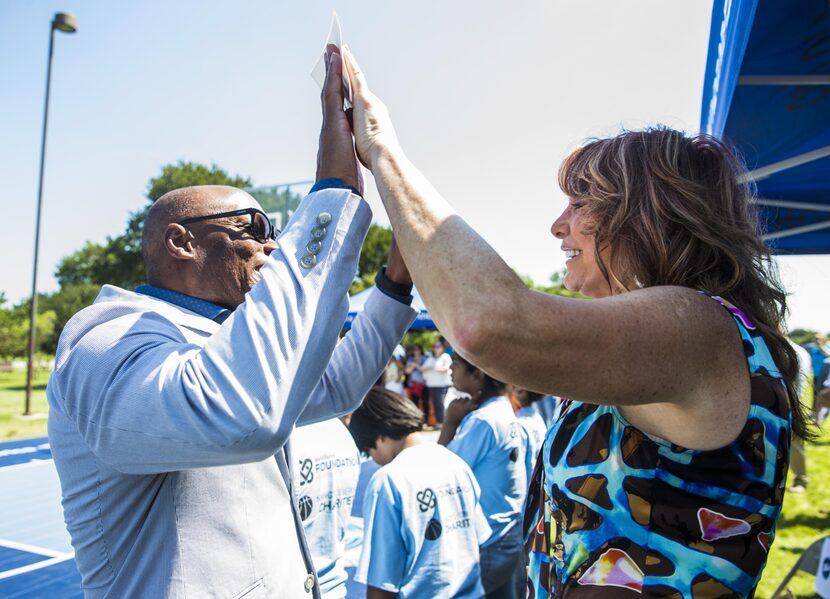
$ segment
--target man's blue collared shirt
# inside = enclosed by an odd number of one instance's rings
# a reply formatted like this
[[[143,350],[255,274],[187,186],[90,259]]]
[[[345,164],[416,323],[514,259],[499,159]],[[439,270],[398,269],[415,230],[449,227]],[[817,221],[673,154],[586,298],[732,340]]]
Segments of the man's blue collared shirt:
[[[145,295],[173,304],[191,311],[215,321],[221,323],[231,315],[231,310],[205,300],[167,289],[157,287],[150,285],[141,285],[134,290],[137,293]]]

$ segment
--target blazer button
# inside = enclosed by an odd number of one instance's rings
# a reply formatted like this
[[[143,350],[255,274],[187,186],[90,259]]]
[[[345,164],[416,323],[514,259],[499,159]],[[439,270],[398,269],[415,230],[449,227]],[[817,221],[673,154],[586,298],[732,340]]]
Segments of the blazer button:
[[[317,260],[316,256],[313,254],[306,254],[300,259],[300,264],[303,268],[308,269],[312,268],[316,264]]]
[[[317,255],[321,250],[323,244],[319,241],[314,240],[308,243],[306,247],[306,251],[310,254]]]
[[[332,218],[331,214],[327,212],[321,212],[317,218],[317,223],[321,226],[325,226],[331,222]]]
[[[313,588],[315,583],[315,578],[313,573],[309,573],[304,583],[305,592],[310,593]]]
[[[311,236],[313,240],[322,240],[326,235],[326,228],[321,226],[317,226],[311,230]]]

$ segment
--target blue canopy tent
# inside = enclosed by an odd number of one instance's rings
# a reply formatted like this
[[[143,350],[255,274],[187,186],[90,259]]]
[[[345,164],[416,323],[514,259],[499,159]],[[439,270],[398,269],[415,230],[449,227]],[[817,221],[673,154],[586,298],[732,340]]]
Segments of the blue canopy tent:
[[[830,254],[830,2],[826,0],[714,0],[701,113],[701,130],[733,143],[742,155],[757,186],[762,220],[766,226],[765,239],[777,254]]]
[[[412,294],[413,298],[412,306],[420,311],[419,313],[409,330],[434,330],[436,327],[429,314],[417,289],[413,288]],[[349,311],[346,322],[344,325],[344,330],[349,330],[355,317],[362,310],[372,288],[369,288],[357,293],[349,298]]]

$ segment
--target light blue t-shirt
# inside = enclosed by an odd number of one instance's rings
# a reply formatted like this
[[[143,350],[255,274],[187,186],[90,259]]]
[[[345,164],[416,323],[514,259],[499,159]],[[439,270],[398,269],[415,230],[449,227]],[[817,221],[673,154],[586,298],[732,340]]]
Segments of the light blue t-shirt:
[[[346,533],[360,471],[360,455],[352,437],[343,423],[335,418],[295,429],[291,436],[292,464],[292,481],[308,545],[318,577],[322,596],[326,599],[341,599],[346,596],[347,573],[345,569],[344,558],[346,547]]]
[[[517,409],[516,416],[523,430],[526,440],[526,457],[525,455],[527,481],[529,483],[536,460],[538,454],[544,442],[547,429],[544,419],[535,408],[535,404],[529,406]]]
[[[425,443],[402,450],[394,460],[376,472],[369,483],[364,499],[364,545],[354,580],[386,591],[399,593],[400,598],[419,598],[430,599],[450,597],[479,598],[485,596],[480,579],[479,546],[490,534],[490,528],[480,505],[480,489],[469,467],[444,447],[433,443]]]
[[[464,460],[471,468],[482,490],[481,505],[494,533],[482,546],[486,546],[502,538],[515,526],[519,526],[527,487],[525,439],[510,402],[506,397],[496,396],[487,400],[479,407],[465,416],[448,448]]]

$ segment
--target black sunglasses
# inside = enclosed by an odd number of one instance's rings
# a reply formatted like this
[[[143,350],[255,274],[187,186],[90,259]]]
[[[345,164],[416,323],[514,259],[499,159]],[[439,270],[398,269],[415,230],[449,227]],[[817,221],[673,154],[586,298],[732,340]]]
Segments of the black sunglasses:
[[[220,218],[245,215],[250,215],[251,221],[245,225],[245,229],[260,243],[267,243],[268,240],[275,240],[280,231],[274,227],[267,215],[261,210],[254,208],[246,208],[237,210],[207,215],[187,218],[176,223],[183,226],[187,224]]]

